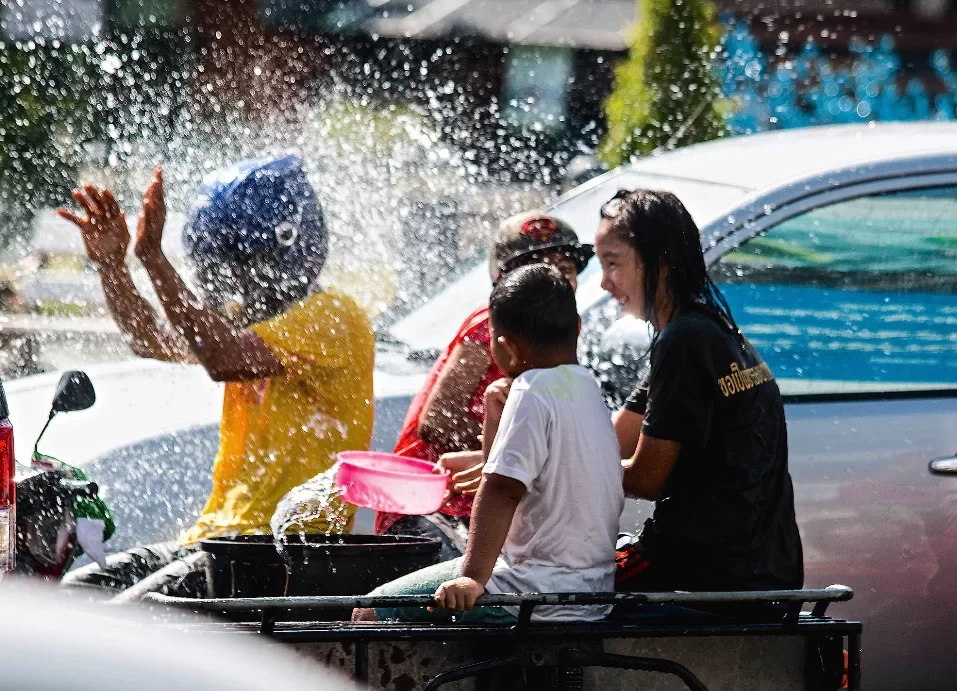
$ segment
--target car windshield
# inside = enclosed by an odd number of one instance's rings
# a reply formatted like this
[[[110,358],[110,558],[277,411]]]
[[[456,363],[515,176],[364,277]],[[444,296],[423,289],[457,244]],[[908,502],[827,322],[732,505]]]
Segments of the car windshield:
[[[631,169],[624,169],[591,184],[581,191],[559,199],[552,209],[555,214],[570,223],[577,231],[582,242],[593,243],[598,224],[600,206],[621,188],[632,189],[643,188],[665,190],[673,193],[680,198],[700,227],[710,224],[750,193],[749,189],[715,182],[662,175]],[[392,325],[388,332],[391,336],[417,350],[442,348],[449,342],[466,315],[487,300],[491,287],[486,261],[474,261],[460,278],[442,289],[416,309]],[[600,267],[594,258],[580,278],[577,297],[580,312],[584,313],[603,299],[603,293],[600,286]]]

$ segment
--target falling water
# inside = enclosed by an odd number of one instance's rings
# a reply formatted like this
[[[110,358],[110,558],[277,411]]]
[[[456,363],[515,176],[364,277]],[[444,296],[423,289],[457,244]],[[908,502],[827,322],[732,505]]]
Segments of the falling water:
[[[285,547],[288,541],[288,531],[298,525],[298,533],[305,544],[306,525],[316,521],[324,521],[327,526],[324,535],[341,534],[349,523],[345,504],[338,500],[338,494],[334,481],[336,468],[334,467],[316,476],[291,490],[280,500],[270,521],[271,528],[277,550],[285,556]]]
[[[334,46],[304,38],[306,56],[282,36],[269,37],[259,58],[256,45],[226,66],[252,88],[239,94],[230,76],[210,69],[209,48],[189,25],[158,30],[119,25],[74,35],[51,18],[48,26],[16,19],[27,10],[4,6],[0,21],[0,109],[4,122],[0,137],[0,289],[8,288],[17,300],[3,298],[0,320],[31,319],[40,314],[88,318],[82,338],[71,332],[41,331],[10,343],[11,363],[0,362],[3,378],[133,357],[113,325],[76,229],[56,219],[54,207],[70,204],[69,191],[80,183],[93,183],[114,190],[133,228],[153,165],[164,164],[168,214],[164,238],[171,259],[189,281],[178,245],[179,230],[201,180],[209,173],[243,158],[298,152],[321,203],[330,235],[329,257],[318,286],[351,295],[367,308],[379,329],[428,298],[482,254],[493,226],[510,214],[540,205],[553,194],[554,154],[538,150],[536,138],[497,121],[497,97],[483,96],[484,82],[448,68],[460,58],[445,51],[413,58],[411,49],[396,43],[390,56],[367,54],[346,39]],[[145,541],[171,538],[192,524],[210,490],[209,469],[218,444],[216,421],[222,394],[202,376],[160,398],[180,410],[182,398],[203,399],[202,409],[185,421],[192,429],[98,459],[97,476],[107,484],[122,532],[111,545],[118,549]],[[319,477],[284,500],[277,518],[280,535],[302,529],[310,517],[331,510],[330,527],[340,531],[343,523],[332,489]],[[136,260],[131,260],[132,277],[148,300],[155,296]],[[148,395],[128,392],[136,408],[149,409],[155,389]],[[22,23],[25,32],[10,40],[3,22]],[[33,233],[53,247],[37,248]]]

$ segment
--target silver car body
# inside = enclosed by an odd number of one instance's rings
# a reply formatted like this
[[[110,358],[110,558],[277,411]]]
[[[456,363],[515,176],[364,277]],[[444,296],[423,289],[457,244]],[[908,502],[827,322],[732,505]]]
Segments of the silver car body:
[[[834,309],[796,309],[785,300],[775,326],[749,301],[739,282],[725,287],[738,296],[734,315],[774,368],[771,357],[817,357],[817,351],[833,351],[833,360],[819,359],[831,373],[823,380],[786,365],[776,373],[786,400],[791,468],[804,547],[807,586],[849,583],[857,596],[838,613],[865,621],[865,669],[870,689],[953,688],[957,674],[957,496],[957,476],[931,475],[928,463],[957,453],[957,380],[948,368],[957,367],[957,292],[942,292],[930,306],[909,304],[894,308],[923,330],[883,331],[873,325],[889,317],[860,316],[833,291],[821,293]],[[594,238],[600,205],[620,187],[670,189],[685,202],[700,227],[709,267],[725,271],[728,258],[766,261],[760,251],[745,258],[731,253],[759,236],[774,240],[778,227],[801,233],[801,220],[844,210],[853,226],[856,206],[890,193],[957,188],[957,124],[846,126],[770,133],[703,144],[642,160],[595,179],[559,199],[553,211],[572,223],[586,242]],[[209,486],[209,463],[215,449],[219,390],[194,369],[128,363],[90,372],[102,403],[53,429],[45,451],[85,464],[107,491],[119,514],[120,532],[114,545],[168,538],[195,516]],[[485,265],[477,265],[390,329],[393,336],[415,349],[443,348],[467,314],[486,299],[490,286]],[[426,367],[406,359],[404,350],[383,343],[377,359],[375,448],[391,449],[410,397],[421,383]],[[43,376],[10,383],[7,388],[21,459],[43,421],[54,378]],[[580,279],[578,302],[582,317],[615,310],[600,287],[600,269],[594,260]],[[932,214],[917,221],[935,224],[934,241],[946,251],[957,236],[957,218],[946,196],[940,204],[914,203]],[[647,331],[636,320],[622,319],[600,336],[601,347],[611,352],[622,342],[647,339]],[[632,531],[651,510],[645,502],[628,502],[621,528]],[[886,247],[887,257],[910,255],[907,248]],[[871,229],[873,219],[861,219],[861,228]],[[782,338],[785,328],[798,332]]]

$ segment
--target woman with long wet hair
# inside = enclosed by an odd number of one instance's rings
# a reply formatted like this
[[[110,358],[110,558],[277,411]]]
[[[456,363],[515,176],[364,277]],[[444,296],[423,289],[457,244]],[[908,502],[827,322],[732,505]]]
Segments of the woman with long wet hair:
[[[636,540],[619,552],[619,588],[634,590],[740,590],[798,588],[803,584],[803,555],[795,517],[783,402],[772,372],[737,327],[728,306],[707,273],[697,226],[681,202],[671,193],[651,190],[621,191],[603,206],[595,246],[603,271],[602,287],[619,302],[624,312],[649,322],[654,330],[650,369],[614,420],[624,464],[625,494],[654,501],[656,509]]]

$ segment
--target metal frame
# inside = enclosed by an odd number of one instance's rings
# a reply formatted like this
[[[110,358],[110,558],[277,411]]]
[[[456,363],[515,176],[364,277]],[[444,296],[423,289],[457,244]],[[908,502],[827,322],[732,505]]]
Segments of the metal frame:
[[[718,592],[507,594],[482,596],[477,606],[519,606],[519,614],[514,624],[484,625],[425,623],[276,622],[278,614],[284,611],[313,611],[384,607],[425,607],[435,604],[431,595],[359,597],[341,596],[219,599],[192,599],[151,593],[144,599],[155,604],[206,612],[261,613],[260,623],[196,624],[201,629],[262,634],[287,643],[348,642],[355,643],[356,677],[364,681],[368,674],[368,643],[375,641],[495,641],[514,645],[511,654],[447,670],[432,678],[423,689],[433,691],[448,683],[510,666],[522,669],[584,667],[592,666],[649,671],[677,676],[691,691],[708,691],[692,672],[674,661],[609,654],[601,648],[602,638],[649,638],[736,636],[835,636],[848,641],[848,690],[860,690],[861,623],[825,617],[829,603],[851,600],[854,591],[842,585],[822,589],[738,592]],[[596,622],[549,624],[530,621],[535,606],[675,604],[689,606],[768,603],[786,604],[786,614],[778,621],[740,621],[704,616],[700,622],[654,622],[612,618]],[[800,612],[805,603],[813,603],[811,613]]]
[[[640,604],[668,604],[691,605],[735,603],[742,604],[785,602],[801,605],[807,603],[821,604],[848,601],[853,598],[853,589],[842,585],[835,585],[822,589],[745,591],[727,592],[673,592],[555,593],[487,594],[478,599],[476,606],[564,606]],[[418,606],[434,606],[434,597],[429,595],[379,596],[313,596],[245,598],[187,598],[151,593],[145,598],[152,602],[201,610],[230,611],[249,611],[270,608],[293,610],[300,609],[321,609]]]
[[[435,676],[423,687],[423,691],[433,691],[448,683],[476,677],[486,672],[511,667],[529,669],[549,667],[559,669],[577,668],[593,666],[649,672],[672,675],[678,677],[690,691],[708,691],[706,686],[686,667],[676,662],[654,658],[636,657],[606,653],[599,649],[582,651],[577,646],[553,652],[552,659],[546,659],[540,651],[520,651],[508,657],[482,661],[448,670]]]

